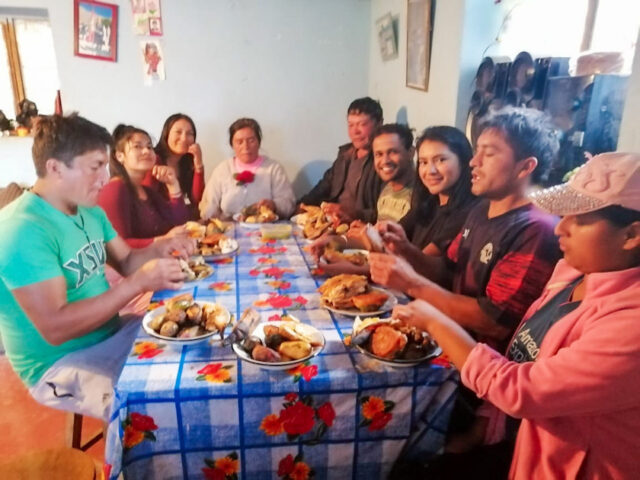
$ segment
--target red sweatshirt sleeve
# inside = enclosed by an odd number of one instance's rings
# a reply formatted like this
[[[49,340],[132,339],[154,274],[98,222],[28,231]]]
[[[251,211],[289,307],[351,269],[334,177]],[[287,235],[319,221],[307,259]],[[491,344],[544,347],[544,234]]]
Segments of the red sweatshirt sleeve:
[[[194,173],[191,191],[190,199],[193,205],[197,208],[202,198],[205,185],[205,179],[204,168],[200,171],[194,171]]]
[[[105,212],[109,220],[119,236],[125,240],[130,247],[135,248],[142,248],[153,242],[153,238],[132,238],[132,230],[131,205],[132,207],[131,195],[123,181],[118,178],[113,178],[100,192],[98,199],[98,204]]]

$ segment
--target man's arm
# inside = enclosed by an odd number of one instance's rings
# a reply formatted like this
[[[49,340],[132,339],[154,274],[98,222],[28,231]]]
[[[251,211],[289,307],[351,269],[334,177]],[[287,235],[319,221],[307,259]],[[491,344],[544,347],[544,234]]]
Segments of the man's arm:
[[[122,238],[118,236],[114,238],[106,244],[107,256],[108,263],[122,275],[127,276],[133,273],[146,263],[151,260],[158,258],[170,258],[176,255],[186,258],[195,250],[195,240],[181,235],[175,236],[170,236],[158,237],[154,242],[143,248],[131,248]]]
[[[132,275],[100,295],[75,302],[69,303],[66,294],[66,280],[60,276],[14,289],[12,293],[20,306],[47,342],[58,345],[91,332],[109,320],[134,297],[146,291],[161,289],[179,289],[183,283],[184,277],[177,259],[158,259],[147,263]]]
[[[502,340],[509,334],[509,330],[496,323],[494,319],[483,311],[476,298],[466,296],[453,293],[440,286],[433,281],[417,273],[407,261],[394,255],[369,253],[369,260],[372,279],[377,283],[398,289],[417,299],[425,300],[454,320],[462,326],[479,334]],[[435,274],[443,277],[446,270],[446,265],[442,257],[425,257],[424,261],[432,268],[431,275]]]

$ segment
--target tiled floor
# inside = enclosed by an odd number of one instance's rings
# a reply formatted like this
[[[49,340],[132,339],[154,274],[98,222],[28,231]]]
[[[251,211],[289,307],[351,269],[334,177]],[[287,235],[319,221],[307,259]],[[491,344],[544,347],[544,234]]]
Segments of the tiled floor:
[[[0,391],[0,433],[0,460],[20,454],[32,451],[66,446],[65,429],[67,413],[40,405],[33,400],[24,386],[17,376],[12,370],[6,357],[0,353],[0,377],[2,381]],[[84,417],[83,434],[90,436],[102,427],[102,423],[98,420]],[[102,440],[93,446],[87,452],[98,462],[102,463],[104,458],[104,441]]]

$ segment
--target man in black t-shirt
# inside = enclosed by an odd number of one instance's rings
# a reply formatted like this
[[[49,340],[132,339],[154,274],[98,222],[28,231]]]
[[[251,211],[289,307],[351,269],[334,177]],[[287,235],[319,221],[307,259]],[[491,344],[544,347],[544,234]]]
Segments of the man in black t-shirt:
[[[428,301],[482,340],[496,347],[502,346],[510,337],[528,307],[539,295],[560,256],[553,230],[556,220],[530,204],[525,194],[531,185],[542,181],[558,148],[558,142],[551,125],[541,112],[523,109],[503,109],[484,122],[477,144],[476,152],[470,163],[472,170],[472,192],[482,199],[470,212],[461,231],[449,247],[446,257],[433,257],[419,273],[402,258],[386,254],[370,254],[371,276],[375,282],[402,290],[413,297]]]

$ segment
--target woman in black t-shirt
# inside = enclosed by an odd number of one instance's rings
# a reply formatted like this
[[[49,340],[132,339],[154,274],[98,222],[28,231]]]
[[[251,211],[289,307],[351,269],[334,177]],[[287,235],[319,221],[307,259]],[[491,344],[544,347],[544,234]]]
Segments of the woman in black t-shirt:
[[[379,222],[377,226],[387,249],[406,258],[415,266],[424,255],[444,255],[449,245],[459,232],[469,211],[476,201],[476,197],[471,194],[470,168],[469,163],[473,155],[472,147],[463,133],[454,127],[446,126],[428,127],[416,141],[416,149],[418,153],[417,174],[421,181],[414,189],[411,211],[398,224],[390,222]]]

